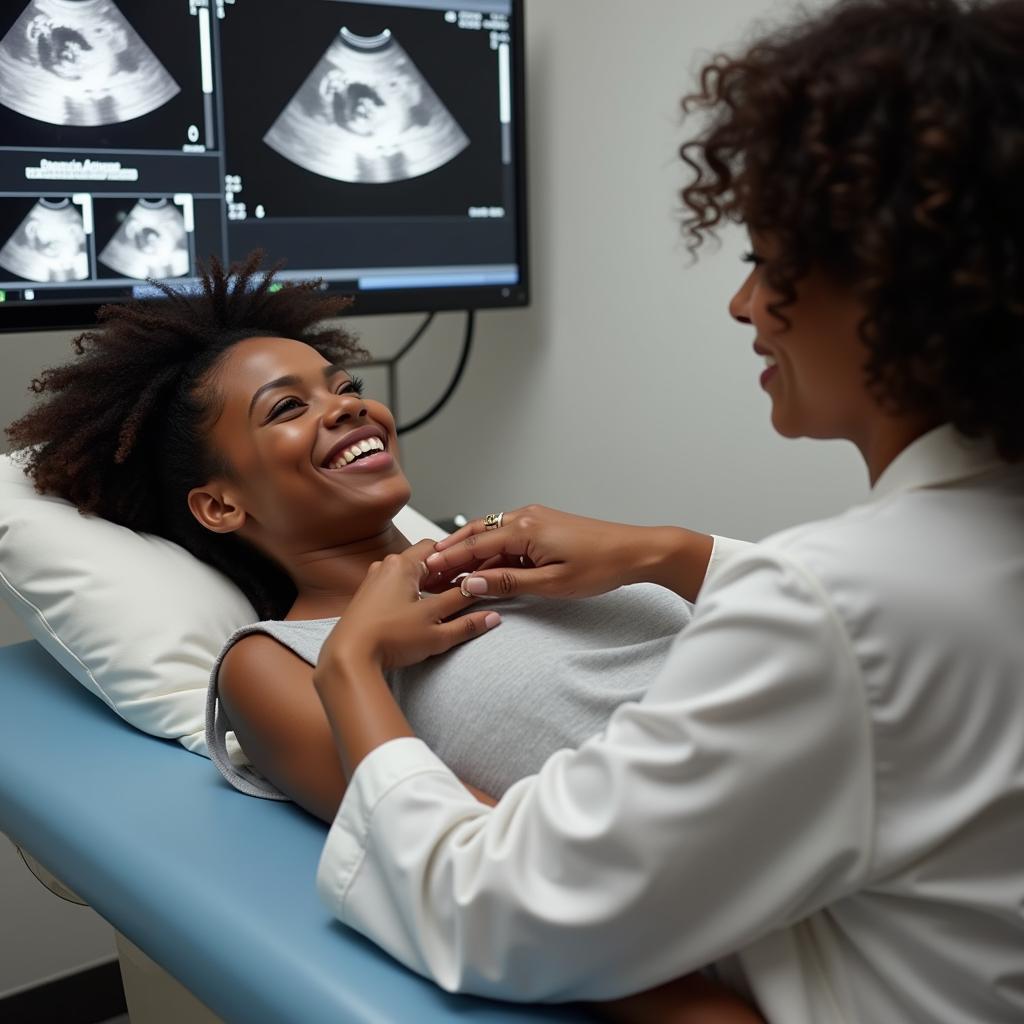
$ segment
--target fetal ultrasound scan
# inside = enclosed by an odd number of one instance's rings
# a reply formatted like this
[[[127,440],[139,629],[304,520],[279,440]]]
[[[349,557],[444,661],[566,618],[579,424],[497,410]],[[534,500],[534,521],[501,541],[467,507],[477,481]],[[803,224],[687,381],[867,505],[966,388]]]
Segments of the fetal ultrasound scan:
[[[32,119],[55,125],[90,126],[117,124],[143,116],[162,106],[181,91],[178,84],[111,0],[30,0],[19,18],[0,42],[0,104]]]
[[[360,36],[343,27],[264,137],[264,142],[285,158],[314,173],[343,182],[380,183],[400,181],[423,175],[450,162],[471,143],[467,136],[397,40],[388,30],[374,36]]]
[[[126,214],[122,211],[118,218],[120,225],[98,256],[99,262],[122,276],[143,280],[150,278],[164,279],[186,275],[190,270],[188,240],[183,212],[166,198],[155,199],[140,199]]]
[[[0,250],[0,268],[31,281],[40,282],[59,282],[84,280],[90,276],[85,232],[81,212],[69,198],[55,200],[40,198]]]

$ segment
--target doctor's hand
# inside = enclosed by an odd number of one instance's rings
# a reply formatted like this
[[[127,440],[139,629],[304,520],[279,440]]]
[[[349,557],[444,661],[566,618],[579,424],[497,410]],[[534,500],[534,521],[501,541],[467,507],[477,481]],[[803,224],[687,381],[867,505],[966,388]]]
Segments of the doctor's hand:
[[[385,671],[418,663],[486,632],[500,622],[500,616],[492,611],[466,612],[475,601],[454,588],[436,595],[420,593],[421,584],[429,578],[423,561],[433,550],[433,542],[425,541],[373,564],[337,624],[325,640],[319,662],[373,663]]]
[[[535,505],[502,514],[475,520],[435,545],[436,551],[425,560],[430,573],[470,573],[460,584],[465,592],[480,596],[499,597],[526,594],[557,598],[580,598],[598,595],[630,583],[650,582],[664,586],[693,601],[704,579],[713,544],[713,537],[674,527],[640,527],[582,517]]]

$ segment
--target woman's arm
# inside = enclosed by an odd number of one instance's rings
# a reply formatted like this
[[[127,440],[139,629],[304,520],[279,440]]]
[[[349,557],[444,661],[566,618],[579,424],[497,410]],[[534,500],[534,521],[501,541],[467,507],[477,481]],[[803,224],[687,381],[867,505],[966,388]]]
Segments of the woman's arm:
[[[240,744],[255,769],[292,800],[327,823],[333,819],[347,784],[324,710],[313,686],[313,667],[266,634],[252,634],[239,640],[224,657],[219,676],[219,697]]]
[[[313,667],[266,634],[251,634],[238,641],[226,655],[220,671],[219,698],[233,726],[238,741],[254,768],[283,793],[312,814],[328,823],[334,818],[347,784],[326,713],[313,685]],[[412,735],[411,729],[392,700],[389,709],[365,710],[390,735]],[[493,798],[474,787],[465,786],[480,801],[492,806]]]

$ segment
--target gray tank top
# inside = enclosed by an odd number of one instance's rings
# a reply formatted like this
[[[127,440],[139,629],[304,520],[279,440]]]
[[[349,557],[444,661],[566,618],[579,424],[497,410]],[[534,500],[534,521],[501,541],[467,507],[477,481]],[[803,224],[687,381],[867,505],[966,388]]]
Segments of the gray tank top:
[[[612,711],[622,703],[640,699],[666,659],[671,644],[692,616],[692,605],[658,586],[641,584],[582,601],[555,601],[527,598],[486,603],[503,614],[500,627],[441,656],[389,674],[388,683],[414,732],[446,762],[461,780],[497,797],[520,778],[535,773],[554,751],[576,745],[602,731]],[[253,632],[269,635],[312,666],[316,664],[322,644],[338,618],[295,621],[262,621],[239,629],[228,639],[212,672],[207,701],[206,736],[210,757],[227,780],[243,793],[273,799],[288,799],[248,764],[230,733],[233,727],[218,699],[218,675],[223,658],[234,643]]]

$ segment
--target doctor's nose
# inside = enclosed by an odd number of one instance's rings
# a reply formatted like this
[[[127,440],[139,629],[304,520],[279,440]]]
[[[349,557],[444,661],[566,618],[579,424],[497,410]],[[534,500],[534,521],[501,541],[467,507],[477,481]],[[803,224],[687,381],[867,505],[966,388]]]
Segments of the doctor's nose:
[[[750,289],[749,282],[745,282],[743,286],[734,294],[729,303],[728,309],[731,317],[735,320],[741,323],[748,324],[753,323],[749,314],[750,296]]]

